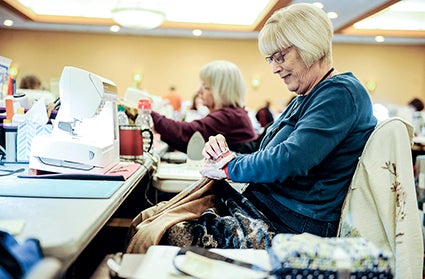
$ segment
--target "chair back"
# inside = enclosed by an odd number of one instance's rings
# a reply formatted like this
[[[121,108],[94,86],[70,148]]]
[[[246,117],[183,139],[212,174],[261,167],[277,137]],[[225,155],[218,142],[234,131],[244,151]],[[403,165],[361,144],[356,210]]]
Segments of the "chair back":
[[[381,249],[385,249],[391,252],[393,256],[393,272],[396,278],[422,278],[424,247],[423,237],[415,187],[411,150],[413,134],[413,127],[400,118],[393,117],[378,124],[368,140],[359,161],[343,206],[338,234],[341,237],[363,237],[373,242]]]

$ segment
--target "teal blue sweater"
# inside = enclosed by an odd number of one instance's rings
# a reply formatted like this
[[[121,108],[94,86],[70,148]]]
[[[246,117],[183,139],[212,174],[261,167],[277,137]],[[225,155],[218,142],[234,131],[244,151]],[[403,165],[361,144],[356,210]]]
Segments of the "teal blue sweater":
[[[337,221],[340,216],[340,211],[359,158],[366,142],[377,123],[376,119],[373,115],[372,103],[367,92],[355,76],[351,73],[344,73],[330,78],[318,84],[309,94],[295,98],[283,113],[267,131],[258,151],[250,154],[238,155],[228,166],[229,178],[233,181],[258,183],[251,187],[268,187],[273,194],[268,199],[274,199],[289,208],[305,216],[322,221]],[[267,200],[262,200],[267,204]]]

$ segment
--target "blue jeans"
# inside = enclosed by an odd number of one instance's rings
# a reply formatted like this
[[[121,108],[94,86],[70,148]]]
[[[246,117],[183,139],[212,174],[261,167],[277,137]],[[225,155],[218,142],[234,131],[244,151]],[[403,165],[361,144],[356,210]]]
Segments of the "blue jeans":
[[[283,233],[300,234],[305,232],[324,237],[336,237],[338,228],[339,222],[340,221],[328,222],[316,220],[300,214],[284,206],[278,202],[269,194],[256,189],[256,187],[251,187],[253,190],[248,189],[243,195],[249,199],[273,224],[278,233]]]

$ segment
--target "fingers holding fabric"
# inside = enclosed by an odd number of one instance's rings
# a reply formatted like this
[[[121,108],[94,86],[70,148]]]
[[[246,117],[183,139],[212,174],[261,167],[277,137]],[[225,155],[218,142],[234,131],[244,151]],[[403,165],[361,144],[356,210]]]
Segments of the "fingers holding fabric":
[[[224,170],[220,169],[214,161],[208,159],[206,159],[203,167],[200,172],[202,176],[217,180],[220,180],[228,178]]]
[[[211,136],[208,141],[205,145],[203,150],[203,154],[204,158],[208,159],[212,159],[215,160],[224,154],[229,151],[229,149],[226,140],[224,136],[220,134],[216,135],[218,136]]]
[[[234,153],[230,151],[225,138],[223,135],[220,134],[216,136],[211,136],[208,141],[205,145],[203,150],[203,154],[205,161],[201,174],[206,177],[218,180],[227,178],[227,174],[225,170],[227,164],[236,157]]]
[[[226,151],[226,152],[222,154],[215,160],[215,164],[216,164],[218,168],[222,169],[232,160],[236,157],[234,153],[229,150]]]

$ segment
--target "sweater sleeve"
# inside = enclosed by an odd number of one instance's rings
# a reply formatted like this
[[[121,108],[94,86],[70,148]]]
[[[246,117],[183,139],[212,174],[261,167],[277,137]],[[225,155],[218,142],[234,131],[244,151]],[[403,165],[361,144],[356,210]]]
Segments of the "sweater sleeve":
[[[155,131],[161,135],[161,140],[167,143],[171,147],[180,151],[185,152],[187,151],[187,145],[191,136],[192,136],[195,131],[201,130],[203,125],[201,121],[194,121],[190,122],[178,121],[168,118],[156,112],[152,111],[151,115],[154,123],[154,127]]]
[[[243,108],[230,108],[230,107],[213,111],[203,118],[189,122],[177,121],[168,118],[156,112],[152,112],[152,116],[154,124],[155,131],[161,134],[161,139],[172,147],[183,152],[187,152],[187,145],[194,132],[199,131],[206,142],[210,136],[214,136],[218,134],[223,134],[228,140],[228,144],[237,144],[241,142],[249,141],[255,139],[256,135],[252,125],[246,112]],[[240,121],[232,121],[237,118]]]
[[[326,90],[315,96],[310,96],[306,106],[298,108],[299,118],[293,124],[289,117],[281,116],[269,130],[267,134],[273,134],[267,144],[258,151],[251,154],[242,154],[228,164],[229,178],[236,182],[246,182],[265,183],[282,182],[290,176],[306,176],[312,168],[320,164],[351,131],[357,112],[351,94],[341,87]],[[270,136],[266,134],[265,139]]]

